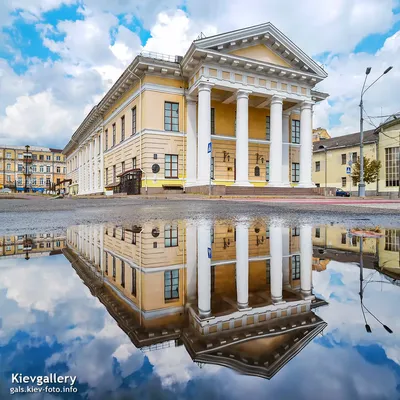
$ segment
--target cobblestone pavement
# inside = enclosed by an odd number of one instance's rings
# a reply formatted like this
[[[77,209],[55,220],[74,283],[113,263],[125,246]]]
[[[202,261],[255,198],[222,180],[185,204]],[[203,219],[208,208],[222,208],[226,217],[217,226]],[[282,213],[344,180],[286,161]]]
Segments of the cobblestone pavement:
[[[46,232],[55,231],[62,231],[70,225],[85,223],[99,223],[110,222],[127,225],[155,219],[229,219],[233,220],[253,218],[268,219],[272,218],[278,219],[284,224],[310,223],[314,224],[323,223],[339,224],[349,226],[400,226],[400,207],[399,203],[377,204],[344,204],[309,203],[290,201],[283,202],[270,199],[266,201],[243,201],[243,199],[213,200],[196,198],[180,197],[173,199],[129,197],[121,198],[68,198],[56,200],[45,197],[22,196],[18,199],[0,199],[0,235],[9,234],[20,234],[38,231]]]

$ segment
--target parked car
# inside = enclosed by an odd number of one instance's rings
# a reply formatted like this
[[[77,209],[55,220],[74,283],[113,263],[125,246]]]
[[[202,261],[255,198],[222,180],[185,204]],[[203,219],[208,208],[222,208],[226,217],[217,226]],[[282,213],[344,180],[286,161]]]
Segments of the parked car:
[[[4,189],[0,189],[0,193],[3,193],[8,194],[12,193],[11,189],[7,188],[2,188]]]
[[[341,197],[350,197],[350,192],[345,191],[341,189],[337,189],[336,192],[336,196]]]

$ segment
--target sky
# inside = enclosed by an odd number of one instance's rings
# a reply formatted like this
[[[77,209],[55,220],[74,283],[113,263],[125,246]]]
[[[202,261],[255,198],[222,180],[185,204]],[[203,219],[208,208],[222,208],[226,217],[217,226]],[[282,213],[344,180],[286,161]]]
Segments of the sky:
[[[93,106],[98,102],[136,55],[143,50],[183,56],[193,40],[202,32],[207,36],[270,21],[303,50],[321,64],[330,76],[316,87],[330,94],[328,99],[314,107],[314,127],[325,127],[333,137],[359,131],[359,97],[366,67],[373,67],[369,78],[372,83],[389,65],[394,68],[367,92],[364,103],[367,115],[366,130],[376,126],[389,115],[400,111],[400,97],[396,88],[400,88],[400,0],[303,0],[300,7],[297,0],[247,0],[245,9],[241,0],[0,0],[0,144],[37,145],[63,148],[73,133]]]

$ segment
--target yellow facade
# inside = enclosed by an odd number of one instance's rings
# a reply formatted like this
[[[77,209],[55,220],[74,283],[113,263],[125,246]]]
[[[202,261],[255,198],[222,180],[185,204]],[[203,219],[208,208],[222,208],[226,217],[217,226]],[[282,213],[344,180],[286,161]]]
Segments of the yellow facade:
[[[26,151],[25,146],[0,146],[0,188],[5,187],[15,190],[21,190],[25,187],[26,165],[28,165],[28,187],[30,191],[52,190],[56,190],[60,188],[60,183],[65,179],[66,173],[66,156],[60,150],[31,146],[27,157],[25,157]]]

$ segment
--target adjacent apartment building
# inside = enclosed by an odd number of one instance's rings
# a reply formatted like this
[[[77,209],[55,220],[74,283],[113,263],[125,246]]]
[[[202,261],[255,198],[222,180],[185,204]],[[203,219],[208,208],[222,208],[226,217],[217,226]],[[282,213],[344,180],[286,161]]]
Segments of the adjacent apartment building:
[[[62,154],[62,150],[36,146],[30,146],[28,152],[25,146],[14,146],[0,145],[0,188],[9,188],[15,191],[24,191],[25,187],[25,179],[27,179],[27,186],[29,191],[36,192],[43,192],[46,190],[54,190],[64,181],[66,173],[65,155]]]
[[[358,190],[358,186],[353,184],[351,176],[353,164],[359,160],[360,150],[360,132],[318,141],[314,142],[313,147],[313,181],[317,186],[331,188],[339,188],[357,194]],[[394,116],[374,130],[364,131],[364,156],[372,160],[380,160],[382,165],[376,182],[366,184],[366,195],[398,195],[400,191],[399,187],[400,165],[399,154],[400,156],[400,127],[399,116]]]
[[[210,183],[221,191],[243,187],[288,187],[311,188],[315,186],[312,180],[312,109],[314,104],[326,98],[327,94],[314,90],[315,85],[327,77],[325,71],[270,22],[260,25],[195,40],[184,56],[169,56],[152,53],[142,53],[136,57],[105,96],[89,113],[64,149],[67,160],[67,179],[71,180],[70,193],[81,194],[112,192],[138,193],[143,191],[156,193],[175,188],[195,192],[206,190]]]

